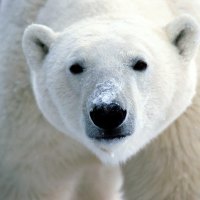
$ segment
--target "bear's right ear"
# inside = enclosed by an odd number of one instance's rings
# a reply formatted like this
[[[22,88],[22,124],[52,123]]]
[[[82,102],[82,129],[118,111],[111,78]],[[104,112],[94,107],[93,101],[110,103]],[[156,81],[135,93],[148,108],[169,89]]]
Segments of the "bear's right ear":
[[[188,15],[184,15],[177,17],[175,20],[168,24],[166,28],[167,32],[172,44],[177,48],[178,52],[185,60],[190,61],[196,53],[200,43],[200,30],[198,22],[192,17]]]
[[[51,45],[55,40],[56,36],[56,33],[51,29],[46,26],[42,25],[33,24],[33,25],[28,26],[25,31],[23,37],[22,45],[25,56],[29,66],[31,69],[35,70],[41,67],[42,63],[44,59],[48,53]]]

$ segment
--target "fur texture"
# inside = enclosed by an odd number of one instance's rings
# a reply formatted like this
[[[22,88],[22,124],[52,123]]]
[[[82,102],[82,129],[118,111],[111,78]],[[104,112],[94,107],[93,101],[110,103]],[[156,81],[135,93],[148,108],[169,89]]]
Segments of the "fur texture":
[[[200,93],[198,64],[199,32],[198,20],[200,20],[198,12],[200,5],[196,0],[189,1],[157,0],[152,1],[130,0],[101,1],[97,0],[70,0],[66,1],[44,0],[2,0],[0,14],[0,40],[2,41],[0,49],[0,106],[1,110],[0,123],[0,200],[55,200],[74,200],[78,199],[113,200],[151,200],[198,200],[200,196],[199,190],[200,184],[200,163],[198,159],[200,155],[199,121],[200,117]],[[95,143],[88,138],[85,132],[88,110],[98,93],[103,96],[100,100],[107,98],[104,91],[109,86],[113,98],[117,98],[127,106],[130,118],[125,123],[126,128],[134,128],[135,132],[129,137],[123,141],[110,143]],[[139,74],[130,69],[130,62],[139,56],[149,63],[149,69],[145,73]],[[72,76],[69,72],[70,65],[82,59],[86,64],[87,68],[85,73],[78,77]],[[37,23],[26,28],[23,39],[23,47],[29,70],[23,55],[21,45],[24,30],[30,23]],[[121,171],[118,164],[126,162]],[[132,123],[134,114],[136,123]],[[31,86],[34,92],[33,96]]]

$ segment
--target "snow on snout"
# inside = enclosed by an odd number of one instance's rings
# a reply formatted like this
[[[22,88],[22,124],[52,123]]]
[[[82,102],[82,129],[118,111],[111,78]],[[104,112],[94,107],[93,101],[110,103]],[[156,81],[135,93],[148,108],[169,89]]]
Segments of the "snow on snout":
[[[88,104],[89,103],[91,105],[99,106],[103,104],[109,104],[113,103],[116,99],[118,94],[120,93],[121,89],[121,85],[117,82],[114,80],[110,80],[103,82],[96,85],[95,89],[92,95],[90,96]]]

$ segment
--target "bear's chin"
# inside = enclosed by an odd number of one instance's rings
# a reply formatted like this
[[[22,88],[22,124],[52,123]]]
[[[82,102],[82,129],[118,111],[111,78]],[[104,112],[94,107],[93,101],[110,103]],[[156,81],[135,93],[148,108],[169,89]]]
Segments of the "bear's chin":
[[[99,141],[89,139],[89,142],[86,144],[84,144],[91,152],[95,154],[100,161],[104,164],[109,165],[120,165],[118,164],[123,163],[130,157],[135,153],[127,150],[126,146],[128,146],[130,136],[125,138],[110,140],[112,141],[107,140],[103,140]]]

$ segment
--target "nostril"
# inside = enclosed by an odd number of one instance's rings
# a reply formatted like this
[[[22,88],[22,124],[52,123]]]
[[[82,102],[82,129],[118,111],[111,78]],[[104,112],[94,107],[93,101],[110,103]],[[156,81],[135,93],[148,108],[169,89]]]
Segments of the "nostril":
[[[115,129],[116,128],[122,124],[126,117],[127,111],[122,108],[117,104],[116,103],[112,103],[110,104],[104,104],[100,106],[95,106],[93,110],[90,113],[91,120],[92,120],[94,124],[100,128],[107,130]]]

